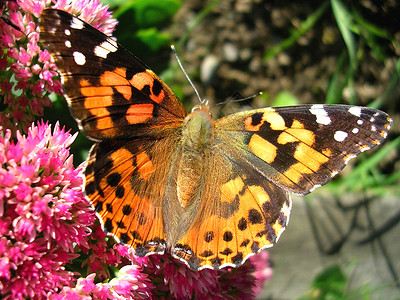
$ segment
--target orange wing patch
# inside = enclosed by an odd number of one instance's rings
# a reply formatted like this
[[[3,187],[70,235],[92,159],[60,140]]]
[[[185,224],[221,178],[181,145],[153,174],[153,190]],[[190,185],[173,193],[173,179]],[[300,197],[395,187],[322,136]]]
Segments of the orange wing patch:
[[[226,203],[231,205],[219,206],[220,214],[208,214],[209,210],[205,207],[201,207],[198,216],[190,229],[176,244],[172,250],[173,255],[185,262],[193,269],[206,268],[218,269],[225,266],[231,266],[236,267],[240,265],[250,256],[275,244],[287,224],[291,205],[289,197],[285,192],[267,181],[259,185],[249,185],[246,179],[237,177],[220,186],[220,199],[215,199],[219,204]],[[226,210],[227,206],[231,209]]]
[[[267,163],[269,163],[273,162],[276,158],[278,148],[274,145],[268,141],[256,134],[252,135],[250,140],[248,146],[254,155],[255,155]]]
[[[162,162],[160,153],[155,154],[154,151],[162,151],[168,149],[171,145],[160,148],[156,147],[144,148],[139,142],[120,143],[113,141],[107,141],[95,145],[92,150],[86,168],[86,193],[90,198],[98,214],[103,222],[103,226],[106,232],[112,233],[120,242],[130,245],[134,248],[137,255],[142,256],[154,253],[163,253],[166,249],[166,238],[164,228],[162,210],[162,202],[168,169],[168,164]],[[153,186],[156,181],[159,189],[155,190]]]
[[[153,118],[154,105],[152,104],[134,104],[129,106],[126,113],[126,118],[130,125],[131,124],[137,124],[144,123]]]
[[[149,86],[150,93],[149,97],[155,102],[159,104],[163,101],[165,97],[165,93],[164,92],[161,88],[161,86],[157,87],[156,88],[155,81],[156,75],[150,70],[146,70],[146,72],[141,72],[134,75],[130,81],[131,85],[133,86],[139,90],[141,90],[145,88],[143,87]]]

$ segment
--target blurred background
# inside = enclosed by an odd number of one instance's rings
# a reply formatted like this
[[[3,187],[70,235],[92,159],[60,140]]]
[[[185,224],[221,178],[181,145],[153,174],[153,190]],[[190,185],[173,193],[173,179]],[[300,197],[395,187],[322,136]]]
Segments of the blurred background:
[[[172,54],[170,45],[174,44],[188,74],[196,86],[202,98],[206,98],[213,107],[214,118],[252,108],[316,103],[361,105],[380,109],[390,114],[394,122],[386,142],[378,148],[365,152],[353,161],[330,183],[305,197],[293,197],[293,208],[289,225],[276,246],[269,250],[274,274],[259,299],[400,299],[400,160],[399,116],[400,108],[400,3],[394,0],[382,1],[369,0],[359,1],[332,0],[326,1],[276,1],[248,0],[189,1],[169,0],[111,0],[102,2],[109,4],[119,22],[114,35],[123,46],[127,48],[158,74],[176,93],[189,111],[199,101]],[[65,113],[66,102],[55,100],[53,107],[45,109],[46,116],[62,117],[61,123],[78,132],[75,121]],[[81,134],[72,147],[76,164],[83,162],[91,143]]]

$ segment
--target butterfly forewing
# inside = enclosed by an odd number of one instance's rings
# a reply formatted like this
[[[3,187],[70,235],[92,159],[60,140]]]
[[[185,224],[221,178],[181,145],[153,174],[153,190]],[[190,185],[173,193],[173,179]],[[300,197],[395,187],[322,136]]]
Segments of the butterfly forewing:
[[[251,167],[257,170],[260,176],[272,181],[279,186],[298,194],[306,194],[319,186],[324,184],[341,170],[349,160],[360,153],[377,145],[386,137],[392,121],[387,114],[378,110],[361,107],[341,105],[304,105],[302,106],[260,109],[231,115],[216,121],[216,136],[221,142],[238,148],[237,155],[248,162]]]
[[[89,137],[97,140],[116,136],[127,137],[147,135],[166,136],[170,130],[180,126],[182,120],[187,113],[182,104],[160,78],[156,75],[134,56],[120,45],[112,38],[105,35],[88,24],[65,12],[58,10],[48,9],[43,11],[40,21],[40,35],[41,39],[53,55],[61,72],[65,92],[67,96],[69,105],[81,128]]]

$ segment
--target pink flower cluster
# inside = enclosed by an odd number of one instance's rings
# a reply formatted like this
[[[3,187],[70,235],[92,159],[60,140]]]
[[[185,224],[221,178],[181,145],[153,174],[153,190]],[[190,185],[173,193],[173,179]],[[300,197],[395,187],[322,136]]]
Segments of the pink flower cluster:
[[[68,285],[73,279],[73,273],[66,270],[65,265],[76,257],[74,245],[89,246],[86,239],[91,232],[90,226],[95,220],[95,216],[89,202],[84,196],[82,189],[83,179],[81,169],[73,169],[72,160],[68,148],[75,138],[56,125],[52,133],[49,125],[41,123],[29,128],[28,136],[23,136],[17,131],[17,142],[11,141],[11,130],[2,131],[0,139],[0,290],[2,295],[13,298],[42,295],[48,290],[53,290],[64,285]]]
[[[101,4],[100,0],[57,0],[51,8],[64,10],[76,16],[90,24],[97,29],[107,35],[111,35],[117,25],[118,21],[112,18],[112,14],[109,10],[109,6]]]
[[[122,263],[115,277],[107,283],[95,283],[95,274],[93,273],[84,278],[79,278],[75,287],[64,287],[61,293],[52,293],[50,299],[172,299],[232,299],[254,299],[261,291],[265,282],[269,280],[272,275],[272,270],[269,266],[268,260],[269,256],[265,251],[249,258],[244,265],[238,268],[226,268],[218,271],[207,269],[199,271],[192,271],[185,265],[168,254],[151,256],[143,258],[133,255],[125,246],[119,246],[126,249],[119,253],[125,256],[125,259],[129,257],[129,261]]]
[[[153,287],[147,275],[142,273],[142,268],[137,265],[124,265],[118,272],[117,276],[108,283],[94,283],[95,277],[94,273],[89,275],[85,278],[79,278],[75,287],[71,288],[66,286],[59,294],[50,294],[48,298],[52,300],[73,299],[151,299],[152,297],[151,290]]]
[[[157,299],[254,299],[261,291],[265,282],[271,278],[273,272],[268,263],[269,255],[267,252],[260,252],[259,254],[252,256],[239,268],[224,268],[218,271],[207,269],[199,271],[193,271],[188,269],[186,265],[175,259],[168,254],[160,255],[153,255],[140,260],[136,259],[144,268],[144,272],[149,275],[155,287],[153,294]]]
[[[42,11],[52,3],[48,0],[35,1],[29,0],[18,0],[14,1],[3,1],[0,10],[1,17],[0,22],[0,98],[6,107],[0,114],[0,124],[5,128],[25,132],[36,116],[42,116],[43,108],[52,104],[48,96],[53,92],[60,94],[62,90],[61,82],[58,77],[57,69],[48,51],[40,47],[38,27],[36,21]],[[59,0],[54,3],[53,8],[61,8],[79,16],[108,35],[112,32],[117,22],[112,18],[107,6],[101,5],[99,1],[83,0],[74,1],[68,0]]]

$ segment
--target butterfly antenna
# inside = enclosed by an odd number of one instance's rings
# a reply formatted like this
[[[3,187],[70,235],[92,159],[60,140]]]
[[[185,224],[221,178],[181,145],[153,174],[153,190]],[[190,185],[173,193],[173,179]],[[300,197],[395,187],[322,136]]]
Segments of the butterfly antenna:
[[[216,104],[213,105],[215,106],[224,105],[228,103],[232,103],[241,102],[256,98],[256,97],[261,95],[264,93],[260,92],[258,94],[254,94],[250,96],[243,98],[235,99],[222,102],[220,102]]]
[[[195,86],[189,77],[182,64],[179,58],[175,48],[174,45],[171,45],[171,48],[180,67],[187,79],[193,88],[201,104],[202,103],[204,102],[201,98],[199,93]]]

